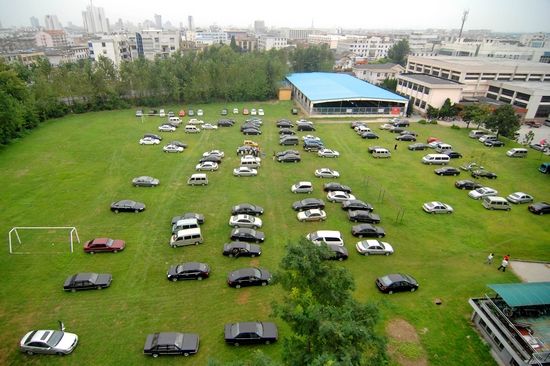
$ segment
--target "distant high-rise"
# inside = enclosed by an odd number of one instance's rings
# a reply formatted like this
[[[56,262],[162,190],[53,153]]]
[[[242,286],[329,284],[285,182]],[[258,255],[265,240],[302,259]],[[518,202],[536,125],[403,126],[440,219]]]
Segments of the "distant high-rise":
[[[109,33],[109,25],[108,20],[105,16],[104,9],[100,7],[96,7],[92,5],[87,6],[87,10],[82,12],[83,20],[84,27],[87,33],[91,34],[104,33]]]
[[[188,30],[190,31],[194,31],[195,29],[194,23],[193,16],[189,15],[191,16],[188,16]]]
[[[155,14],[154,16],[156,28],[158,29],[162,29],[162,16],[158,14]]]
[[[45,24],[44,26],[46,30],[61,30],[62,26],[58,19],[56,15],[51,15],[47,14],[49,15],[45,15]]]
[[[265,22],[261,20],[256,20],[254,23],[254,29],[255,33],[261,34],[266,32]]]
[[[31,17],[30,18],[31,27],[35,28],[39,28],[40,27],[39,20],[39,19],[33,16]]]

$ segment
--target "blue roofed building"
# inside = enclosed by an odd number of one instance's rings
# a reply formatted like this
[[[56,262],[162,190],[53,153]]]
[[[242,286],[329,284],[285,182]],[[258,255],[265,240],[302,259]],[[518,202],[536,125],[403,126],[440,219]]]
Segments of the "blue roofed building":
[[[407,109],[408,99],[387,90],[374,85],[347,74],[337,73],[311,72],[313,73],[293,73],[286,78],[292,89],[292,97],[309,116],[363,116],[386,117],[404,116]]]

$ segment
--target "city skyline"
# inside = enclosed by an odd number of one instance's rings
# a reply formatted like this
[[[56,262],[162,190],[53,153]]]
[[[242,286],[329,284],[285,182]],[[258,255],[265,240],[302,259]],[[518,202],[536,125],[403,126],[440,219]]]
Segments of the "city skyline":
[[[373,3],[355,0],[348,1],[345,7],[322,8],[309,1],[299,3],[283,0],[273,4],[262,4],[262,8],[255,3],[245,0],[230,2],[211,0],[207,7],[200,3],[184,3],[173,0],[160,0],[153,2],[141,3],[135,8],[135,3],[125,0],[110,2],[103,0],[95,0],[92,5],[104,8],[105,15],[112,25],[120,19],[137,24],[147,20],[154,21],[155,14],[161,15],[163,22],[167,21],[177,27],[181,23],[186,27],[188,16],[193,16],[196,26],[203,27],[215,24],[224,27],[232,26],[242,28],[252,27],[255,20],[263,20],[267,28],[275,27],[312,28],[377,29],[460,29],[462,12],[469,9],[469,14],[464,29],[487,29],[496,32],[550,32],[550,24],[547,20],[547,14],[550,14],[550,0],[528,0],[521,2],[510,0],[487,0],[483,1],[467,0],[442,1],[432,0],[420,0],[413,2],[402,0],[396,0],[391,8],[382,3]],[[64,27],[69,23],[83,27],[82,13],[90,4],[90,0],[50,0],[46,2],[33,0],[17,3],[0,0],[0,22],[4,27],[19,26],[30,26],[30,17],[37,17],[42,25],[46,14],[56,15]]]

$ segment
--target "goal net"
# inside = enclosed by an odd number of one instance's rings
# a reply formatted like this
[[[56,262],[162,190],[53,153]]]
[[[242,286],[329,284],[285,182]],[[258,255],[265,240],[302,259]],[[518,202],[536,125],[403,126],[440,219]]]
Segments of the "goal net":
[[[73,245],[75,241],[80,244],[80,241],[76,227],[13,227],[8,233],[9,254],[56,254],[67,253],[67,249],[72,253],[74,249]]]

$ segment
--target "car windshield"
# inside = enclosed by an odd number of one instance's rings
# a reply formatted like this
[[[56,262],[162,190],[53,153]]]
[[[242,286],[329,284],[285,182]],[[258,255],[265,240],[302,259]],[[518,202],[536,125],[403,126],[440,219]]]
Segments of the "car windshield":
[[[108,239],[106,243],[105,244],[106,246],[111,247],[113,245],[114,241],[113,239]]]
[[[47,343],[50,347],[53,347],[57,345],[61,340],[64,334],[63,332],[59,331],[54,331],[53,333],[48,340]]]
[[[386,286],[390,286],[392,284],[392,280],[388,277],[390,276],[385,276],[380,278],[380,282],[381,282]]]

